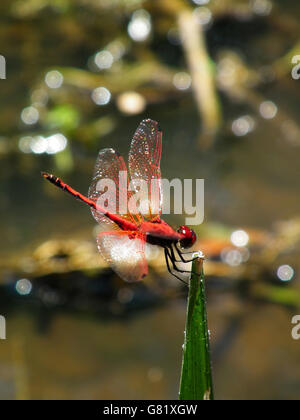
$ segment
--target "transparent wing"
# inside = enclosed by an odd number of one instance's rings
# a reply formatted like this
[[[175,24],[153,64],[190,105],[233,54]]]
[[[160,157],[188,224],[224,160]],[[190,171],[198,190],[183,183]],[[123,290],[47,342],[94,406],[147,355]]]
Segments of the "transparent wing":
[[[149,119],[142,121],[136,131],[132,140],[129,155],[129,167],[131,178],[131,182],[134,191],[139,193],[140,199],[140,210],[143,216],[149,220],[159,218],[162,210],[162,191],[160,166],[162,143],[162,132],[157,122]]]
[[[111,148],[107,148],[100,151],[98,155],[94,171],[93,179],[88,193],[88,197],[114,214],[118,213],[119,215],[133,223],[137,223],[141,222],[141,214],[140,216],[136,210],[135,214],[128,213],[128,201],[133,192],[127,191],[128,183],[128,175],[126,166],[122,156],[121,156]],[[114,222],[111,221],[100,212],[92,208],[91,210],[94,217],[98,223],[106,225],[107,230],[115,229]],[[110,183],[108,187],[104,186],[109,183]]]
[[[98,235],[97,240],[98,248],[102,256],[111,267],[120,277],[126,281],[131,282],[142,280],[148,273],[148,267],[145,255],[146,236],[144,234],[140,234],[136,232],[116,231],[111,231],[109,232],[103,232]]]

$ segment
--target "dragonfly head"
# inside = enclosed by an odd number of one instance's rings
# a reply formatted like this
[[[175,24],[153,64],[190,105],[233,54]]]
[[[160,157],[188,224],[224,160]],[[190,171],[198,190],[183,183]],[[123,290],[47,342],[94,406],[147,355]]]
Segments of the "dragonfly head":
[[[180,243],[181,248],[185,248],[184,249],[192,247],[195,242],[197,238],[195,232],[191,229],[188,227],[184,225],[181,225],[177,231],[177,232],[183,236],[181,240],[179,241]]]

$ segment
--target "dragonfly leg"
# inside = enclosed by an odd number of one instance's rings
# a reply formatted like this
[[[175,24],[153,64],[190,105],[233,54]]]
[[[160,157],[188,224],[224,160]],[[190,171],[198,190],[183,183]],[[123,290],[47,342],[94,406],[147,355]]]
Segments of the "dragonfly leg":
[[[173,262],[182,262],[181,258],[180,260],[177,260],[173,249],[172,246],[170,246],[167,248],[169,252],[170,255],[171,253],[171,257],[170,257]]]
[[[182,256],[185,254],[192,254],[196,253],[194,251],[192,252],[183,253],[179,248],[177,244],[178,243],[174,243],[174,246],[181,261],[185,263],[192,262],[194,258],[190,259],[187,259],[187,260]]]
[[[178,269],[178,268],[175,263],[176,262],[186,262],[184,261],[175,259],[175,255],[174,251],[171,246],[168,250],[167,248],[168,255],[170,260],[171,260],[173,267],[173,269],[179,272],[183,273],[196,274],[197,276],[201,274],[195,272],[191,270],[184,270]],[[192,259],[191,261],[193,261]]]
[[[169,261],[170,256],[168,252],[167,248],[164,248],[166,264],[167,264],[167,268],[169,273],[180,281],[186,285],[188,285],[188,283],[181,278],[172,271],[170,266]],[[172,262],[172,259],[171,260]]]
[[[171,249],[166,247],[165,249],[170,261],[171,261],[172,265],[174,270],[181,273],[191,273],[191,271],[184,270],[180,269],[176,266],[175,262],[182,262],[175,259],[174,251]]]

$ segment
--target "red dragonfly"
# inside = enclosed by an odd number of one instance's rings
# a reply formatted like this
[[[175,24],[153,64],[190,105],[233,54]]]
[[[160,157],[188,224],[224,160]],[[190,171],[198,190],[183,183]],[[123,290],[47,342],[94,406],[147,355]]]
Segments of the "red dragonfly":
[[[148,266],[145,254],[145,243],[163,247],[168,271],[179,280],[184,281],[174,272],[183,273],[188,271],[179,269],[175,263],[180,262],[186,263],[192,261],[185,259],[182,249],[190,248],[196,242],[196,235],[193,230],[182,224],[177,231],[160,218],[162,210],[162,189],[160,165],[162,144],[162,132],[157,122],[147,118],[141,122],[132,139],[129,155],[129,168],[133,187],[133,191],[128,190],[128,178],[126,165],[122,157],[110,147],[100,151],[96,162],[93,179],[87,197],[76,191],[56,176],[42,172],[42,176],[56,186],[62,189],[91,207],[92,214],[100,226],[100,232],[97,237],[97,244],[101,255],[108,262],[111,267],[120,277],[129,282],[142,280],[148,273]],[[125,197],[127,204],[134,193],[139,193],[140,201],[148,204],[137,211],[129,211],[128,206],[126,215],[109,212],[105,207],[99,206],[99,198],[103,192],[98,190],[97,186],[100,179],[109,179],[114,181],[116,188],[115,195],[109,198],[115,202],[117,209],[121,200]],[[149,200],[148,193],[151,189],[151,183],[155,179],[158,187]],[[137,180],[143,180],[149,188],[144,191],[139,189]]]

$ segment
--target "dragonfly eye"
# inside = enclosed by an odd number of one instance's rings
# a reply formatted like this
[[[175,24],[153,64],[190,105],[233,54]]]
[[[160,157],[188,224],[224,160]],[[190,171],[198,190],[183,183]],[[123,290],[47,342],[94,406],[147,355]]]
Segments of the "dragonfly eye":
[[[178,230],[177,232],[181,234],[183,236],[181,240],[179,241],[180,243],[181,248],[185,248],[184,249],[192,247],[195,242],[197,238],[195,232],[191,229],[186,226],[182,225],[181,225]]]

